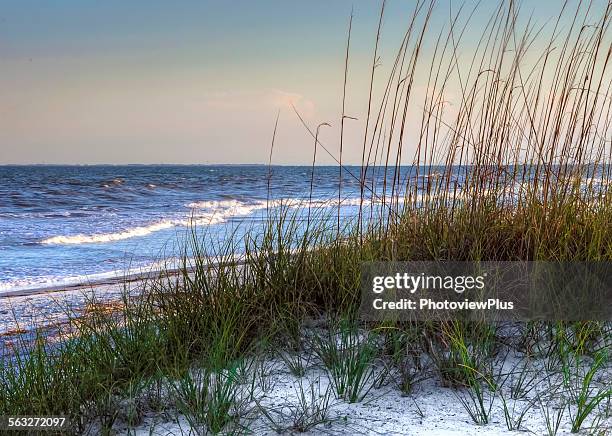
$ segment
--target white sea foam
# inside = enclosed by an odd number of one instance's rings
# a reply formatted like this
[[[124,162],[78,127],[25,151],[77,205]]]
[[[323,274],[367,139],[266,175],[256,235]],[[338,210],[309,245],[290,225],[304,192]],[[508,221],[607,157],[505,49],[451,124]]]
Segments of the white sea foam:
[[[237,207],[245,205],[246,203],[236,200],[210,200],[208,201],[202,201],[194,202],[184,205],[188,208],[195,209],[217,209]]]
[[[151,233],[170,228],[176,225],[175,221],[167,220],[144,226],[140,226],[114,233],[98,234],[86,235],[82,234],[65,236],[55,236],[41,241],[42,244],[60,244],[64,245],[71,244],[79,244],[96,243],[113,242],[127,239],[135,237],[140,237],[145,236]]]
[[[289,198],[284,198],[280,199],[273,199],[269,201],[262,200],[246,203],[236,200],[219,200],[192,202],[185,206],[191,209],[206,209],[217,210],[225,208],[238,213],[246,212],[248,213],[260,209],[279,207],[289,207],[293,208],[308,207],[309,203],[309,199]],[[336,197],[329,199],[313,199],[309,204],[314,207],[327,207],[336,206],[340,203],[343,206],[359,206],[362,202],[360,198],[344,198],[339,201]],[[368,199],[364,199],[363,204],[368,204],[372,201]]]
[[[117,232],[94,234],[60,235],[41,240],[41,244],[70,245],[104,243],[114,242],[132,238],[146,236],[152,233],[176,227],[184,227],[192,225],[209,225],[223,223],[232,218],[249,216],[256,212],[267,208],[288,207],[293,208],[308,207],[309,201],[303,199],[287,198],[267,201],[263,200],[244,202],[237,200],[215,200],[194,202],[184,205],[192,212],[183,219],[168,219],[145,225],[121,230]],[[312,200],[309,205],[316,208],[336,207],[339,203],[343,206],[358,206],[363,202],[358,198],[349,198],[340,200],[336,199],[324,200],[320,199]],[[364,200],[363,205],[369,204],[370,200]]]
[[[15,279],[0,283],[0,297],[4,297],[3,293],[25,290],[51,288],[81,284],[88,284],[107,279],[113,279],[122,277],[132,272],[118,271],[109,271],[102,273],[94,273],[87,275],[50,276]]]
[[[139,266],[134,266],[129,268],[81,275],[49,276],[13,279],[4,282],[0,282],[0,297],[4,297],[13,292],[27,290],[66,287],[79,285],[88,286],[102,283],[108,280],[118,281],[131,276],[143,276],[160,271],[174,270],[181,266],[180,259],[171,257],[160,261],[150,262],[144,263]]]

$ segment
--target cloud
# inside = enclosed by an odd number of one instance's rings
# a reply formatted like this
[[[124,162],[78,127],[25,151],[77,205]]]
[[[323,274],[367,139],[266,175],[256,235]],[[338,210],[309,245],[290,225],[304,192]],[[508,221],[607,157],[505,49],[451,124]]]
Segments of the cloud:
[[[299,93],[275,89],[269,89],[260,91],[242,91],[238,90],[222,91],[218,91],[207,94],[205,99],[206,105],[212,108],[220,110],[240,110],[259,111],[267,109],[282,110],[292,110],[292,105],[295,106],[302,116],[306,118],[312,118],[316,111],[315,104]]]
[[[270,102],[275,108],[282,109],[292,109],[292,104],[304,118],[312,118],[315,113],[315,105],[312,101],[305,98],[301,94],[274,89],[270,91]]]

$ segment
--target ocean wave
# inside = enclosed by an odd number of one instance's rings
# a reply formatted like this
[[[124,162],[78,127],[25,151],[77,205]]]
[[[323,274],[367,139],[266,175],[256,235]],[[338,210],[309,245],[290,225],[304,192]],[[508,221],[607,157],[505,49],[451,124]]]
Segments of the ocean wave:
[[[152,233],[176,227],[186,227],[192,225],[211,225],[226,222],[232,218],[245,217],[267,208],[276,208],[281,207],[298,208],[311,206],[317,208],[336,207],[339,203],[344,206],[359,206],[362,201],[358,198],[341,199],[340,203],[337,199],[324,200],[320,199],[314,199],[310,202],[304,199],[286,198],[287,199],[261,200],[246,202],[235,200],[214,200],[194,202],[184,205],[192,211],[190,216],[183,219],[168,219],[149,224],[126,229],[111,233],[91,234],[61,235],[55,236],[43,240],[39,243],[46,245],[72,245],[102,243],[109,243],[133,238],[146,236]],[[364,200],[363,204],[369,204],[369,200]]]
[[[120,186],[124,184],[125,180],[122,178],[114,178],[114,179],[106,181],[101,182],[101,187],[106,188],[108,188]]]
[[[351,206],[368,205],[373,202],[369,199],[351,198],[344,198],[339,201],[338,198],[328,199],[314,199],[310,202],[308,199],[290,198],[281,198],[283,199],[261,200],[246,203],[236,200],[217,200],[194,202],[184,205],[189,209],[212,210],[217,211],[221,209],[225,209],[239,215],[249,214],[257,210],[272,208],[286,207],[291,208],[304,208],[309,206],[317,208],[336,207],[340,204],[342,206]]]
[[[186,204],[185,207],[192,209],[212,209],[233,208],[247,206],[248,203],[233,199],[234,200],[214,200],[193,202]],[[252,205],[258,204],[257,202]]]
[[[232,217],[243,216],[249,215],[261,206],[257,204],[251,205],[245,205],[237,202],[230,204],[227,202],[220,202],[216,205],[210,204],[205,208],[211,210],[207,212],[195,214],[188,218],[182,219],[168,219],[149,224],[121,230],[117,232],[96,234],[58,235],[43,240],[39,243],[46,245],[72,245],[102,243],[114,242],[138,237],[142,237],[160,231],[170,229],[176,227],[186,227],[192,225],[209,225],[221,223]]]
[[[114,233],[98,234],[85,235],[85,234],[55,236],[41,241],[41,244],[49,244],[62,245],[79,244],[98,243],[113,242],[132,238],[145,236],[154,232],[174,227],[176,225],[175,221],[167,220],[144,226],[140,226]]]

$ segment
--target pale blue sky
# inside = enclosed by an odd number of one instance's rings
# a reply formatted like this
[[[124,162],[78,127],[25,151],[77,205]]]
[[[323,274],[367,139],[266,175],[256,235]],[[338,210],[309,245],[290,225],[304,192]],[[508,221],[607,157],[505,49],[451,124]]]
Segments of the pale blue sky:
[[[325,120],[334,126],[323,134],[323,142],[337,143],[346,31],[350,12],[355,9],[348,94],[348,113],[360,117],[365,109],[365,97],[380,3],[372,0],[299,1],[265,0],[212,1],[38,0],[0,0],[0,163],[259,163],[267,161],[268,147],[277,110],[281,111],[275,163],[308,163],[311,153],[311,140],[288,107],[293,101],[312,126]],[[389,0],[383,32],[382,63],[387,66],[408,22],[414,1]],[[523,8],[543,24],[558,10],[559,1],[524,2]],[[485,0],[464,43],[467,50],[473,44],[496,2]],[[438,30],[448,21],[449,9],[455,10],[464,2],[440,1],[431,26]],[[348,143],[345,161],[359,162],[361,145]],[[465,0],[468,10],[476,2]],[[321,155],[321,163],[332,162]]]

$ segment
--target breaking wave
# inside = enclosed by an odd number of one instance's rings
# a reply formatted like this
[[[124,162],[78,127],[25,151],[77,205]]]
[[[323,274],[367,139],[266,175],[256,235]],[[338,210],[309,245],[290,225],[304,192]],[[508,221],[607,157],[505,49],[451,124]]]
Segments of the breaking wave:
[[[170,228],[176,225],[174,221],[168,220],[145,226],[140,226],[114,233],[98,234],[86,235],[82,234],[63,236],[55,236],[41,241],[42,244],[55,244],[62,245],[77,244],[100,243],[119,241],[135,237],[140,237],[145,236],[151,233]]]
[[[222,223],[236,217],[246,217],[260,210],[271,208],[285,207],[292,208],[308,207],[309,200],[287,198],[289,199],[261,200],[246,202],[235,200],[216,200],[193,202],[184,205],[191,211],[191,215],[182,219],[168,219],[145,225],[138,226],[110,233],[63,235],[55,236],[42,240],[40,244],[69,245],[104,243],[114,242],[132,238],[146,236],[152,233],[176,227],[183,227],[191,225],[209,225]],[[327,200],[313,199],[310,205],[318,208],[335,207],[339,204],[338,199]],[[340,201],[341,206],[359,206],[362,201],[358,198],[348,198]],[[365,205],[370,201],[364,201]]]

